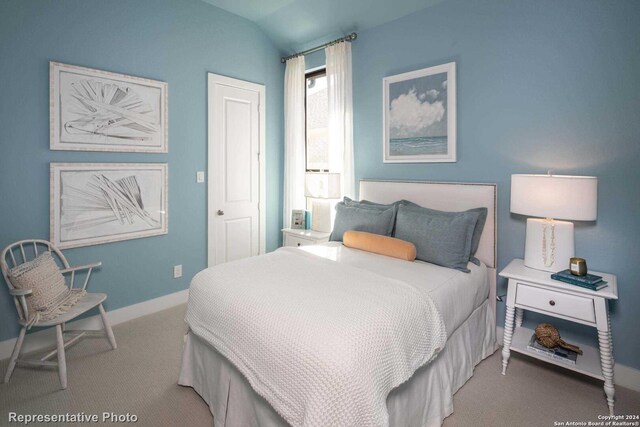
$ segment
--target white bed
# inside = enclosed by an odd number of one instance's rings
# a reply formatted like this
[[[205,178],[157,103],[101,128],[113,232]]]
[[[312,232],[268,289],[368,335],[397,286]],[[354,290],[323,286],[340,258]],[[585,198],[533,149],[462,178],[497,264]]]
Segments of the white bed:
[[[409,379],[389,393],[385,401],[390,426],[437,426],[453,411],[452,396],[471,376],[475,365],[495,351],[495,224],[495,185],[383,181],[360,181],[360,198],[386,204],[401,199],[407,199],[423,206],[444,210],[455,211],[483,206],[488,208],[488,217],[476,256],[482,261],[482,266],[468,265],[471,270],[468,274],[422,262],[411,263],[348,248],[335,243],[303,248],[310,254],[358,269],[365,273],[402,281],[429,296],[441,314],[447,338],[446,344],[434,360],[417,370]],[[237,358],[235,365],[212,346],[200,324],[192,319],[186,338],[179,384],[193,387],[209,405],[216,426],[284,426],[288,425],[269,402],[253,389],[265,391],[259,387],[252,387],[246,377],[240,372]],[[249,377],[256,386],[254,375],[249,372]],[[242,365],[241,370],[247,374],[246,367]],[[224,347],[222,353],[231,355]]]

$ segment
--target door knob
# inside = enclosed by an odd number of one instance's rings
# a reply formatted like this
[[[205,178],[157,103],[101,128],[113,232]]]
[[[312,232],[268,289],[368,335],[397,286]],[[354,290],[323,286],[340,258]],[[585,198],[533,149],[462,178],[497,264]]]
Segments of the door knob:
[[[218,216],[222,216],[224,215],[224,211],[220,210],[218,210],[217,213]]]

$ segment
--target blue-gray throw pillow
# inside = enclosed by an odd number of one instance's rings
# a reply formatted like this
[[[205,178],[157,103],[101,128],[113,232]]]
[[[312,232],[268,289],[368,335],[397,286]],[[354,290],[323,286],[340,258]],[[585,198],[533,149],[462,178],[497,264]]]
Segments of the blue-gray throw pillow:
[[[407,200],[401,200],[394,202],[391,204],[381,204],[365,200],[356,201],[350,198],[345,196],[343,202],[344,200],[345,205],[349,206],[368,207],[382,209],[387,209],[393,206],[397,207],[400,205],[414,206],[418,207],[419,205]]]
[[[476,252],[477,252],[482,234],[486,221],[488,214],[488,209],[484,207],[477,208],[471,209],[467,212],[478,212],[478,219],[475,226],[472,239],[470,258],[470,261],[477,265],[480,265],[480,261],[475,257]]]
[[[394,202],[390,204],[381,204],[373,202],[366,200],[357,201],[353,200],[346,196],[345,195],[343,201],[346,206],[352,207],[356,207],[381,210],[385,210],[391,208],[395,208],[397,214],[397,208],[401,205],[419,207],[419,205],[404,199]],[[394,222],[392,229],[391,236],[393,236],[395,232],[395,217]]]
[[[476,211],[454,212],[445,212],[419,207],[399,205],[397,214],[394,237],[414,243],[417,250],[417,259],[446,267],[453,268],[465,272],[470,272],[467,267],[470,257],[474,230],[480,213]]]
[[[475,264],[480,266],[480,261],[475,257],[475,253],[477,252],[479,245],[483,229],[487,218],[488,212],[487,208],[483,207],[476,208],[470,209],[464,212],[474,212],[478,213],[478,219],[475,225],[472,238],[471,245],[471,250],[469,260]],[[451,212],[443,211],[427,208],[422,208],[434,215],[440,214],[443,215],[449,215],[457,212]]]
[[[359,206],[348,206],[343,202],[336,204],[336,216],[333,230],[330,237],[330,241],[342,241],[344,232],[351,230],[356,231],[361,231],[388,236],[391,236],[395,220],[396,210],[393,206],[386,209],[381,209]]]

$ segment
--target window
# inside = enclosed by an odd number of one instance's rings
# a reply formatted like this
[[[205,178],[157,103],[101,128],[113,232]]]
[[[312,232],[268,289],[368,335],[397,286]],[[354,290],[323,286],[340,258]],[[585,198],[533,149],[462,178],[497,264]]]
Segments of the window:
[[[329,171],[329,155],[328,114],[328,100],[326,71],[323,69],[306,74],[306,94],[305,99],[306,119],[306,171]]]

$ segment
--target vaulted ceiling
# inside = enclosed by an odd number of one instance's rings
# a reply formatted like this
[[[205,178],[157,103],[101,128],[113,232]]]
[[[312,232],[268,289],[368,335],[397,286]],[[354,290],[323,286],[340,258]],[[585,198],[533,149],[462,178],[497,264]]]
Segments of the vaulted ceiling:
[[[391,21],[445,0],[202,0],[255,22],[272,40],[283,53],[293,53],[342,36],[354,31],[361,31]]]

